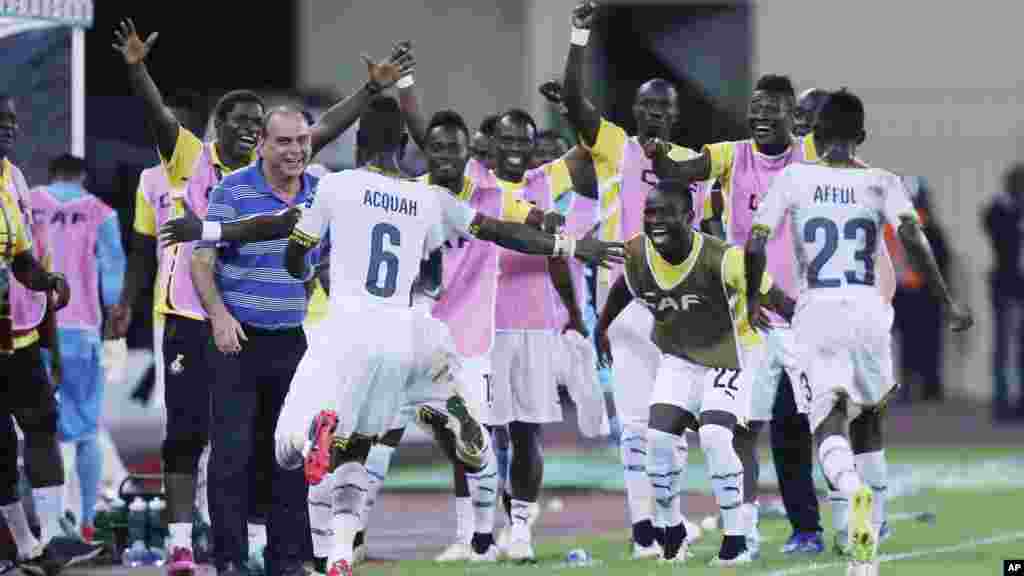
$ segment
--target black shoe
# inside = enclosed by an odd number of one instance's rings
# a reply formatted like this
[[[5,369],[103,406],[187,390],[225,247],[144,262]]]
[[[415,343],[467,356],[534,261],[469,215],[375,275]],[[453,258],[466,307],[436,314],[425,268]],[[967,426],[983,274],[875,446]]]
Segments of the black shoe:
[[[54,576],[66,568],[95,558],[103,552],[105,545],[88,543],[81,540],[65,537],[55,537],[46,545],[41,555],[23,562],[18,566],[24,571],[39,576]]]

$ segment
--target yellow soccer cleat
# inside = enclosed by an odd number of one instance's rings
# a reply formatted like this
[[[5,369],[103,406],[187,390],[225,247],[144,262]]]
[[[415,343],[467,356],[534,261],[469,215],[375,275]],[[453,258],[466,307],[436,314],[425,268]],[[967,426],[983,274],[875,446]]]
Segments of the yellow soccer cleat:
[[[873,493],[868,486],[864,486],[853,496],[849,527],[850,538],[849,543],[850,553],[854,562],[869,565],[874,563],[877,552],[877,538],[872,527]]]

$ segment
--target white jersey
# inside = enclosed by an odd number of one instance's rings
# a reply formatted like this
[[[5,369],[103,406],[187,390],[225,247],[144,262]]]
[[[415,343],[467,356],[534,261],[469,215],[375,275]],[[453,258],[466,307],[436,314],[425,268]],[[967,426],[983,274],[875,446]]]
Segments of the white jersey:
[[[358,301],[363,307],[390,306],[409,308],[412,284],[419,272],[420,260],[447,241],[469,235],[469,227],[477,212],[442,188],[417,182],[405,181],[363,169],[354,169],[326,175],[320,179],[317,189],[303,209],[295,232],[317,242],[329,232],[331,245],[330,264],[330,300],[333,307],[336,303]]]
[[[794,247],[798,263],[801,294],[811,292],[816,296],[845,296],[867,288],[878,294],[875,261],[884,242],[883,224],[887,221],[895,226],[899,225],[901,217],[916,218],[916,214],[899,177],[885,170],[873,168],[838,168],[817,164],[792,164],[778,174],[756,212],[754,225],[768,228],[773,233],[787,212],[791,215]]]

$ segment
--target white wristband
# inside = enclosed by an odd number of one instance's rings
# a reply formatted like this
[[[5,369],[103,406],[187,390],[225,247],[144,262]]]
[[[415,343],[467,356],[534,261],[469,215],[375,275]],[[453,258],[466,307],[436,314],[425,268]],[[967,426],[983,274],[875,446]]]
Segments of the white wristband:
[[[590,31],[589,29],[580,29],[573,26],[571,33],[571,44],[579,46],[585,46],[588,44]]]
[[[202,241],[212,242],[221,241],[222,228],[221,224],[217,222],[208,222],[204,221],[202,225],[202,233],[201,237]]]
[[[411,87],[414,83],[414,75],[410,74],[402,77],[397,81],[396,86],[399,89],[403,89]]]
[[[577,239],[572,236],[567,236],[568,244],[566,258],[570,260],[574,258],[575,254],[576,245]]]

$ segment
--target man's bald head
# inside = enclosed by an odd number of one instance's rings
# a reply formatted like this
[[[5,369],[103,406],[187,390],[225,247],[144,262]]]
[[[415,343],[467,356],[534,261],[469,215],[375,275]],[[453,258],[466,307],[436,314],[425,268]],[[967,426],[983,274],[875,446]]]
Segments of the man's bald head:
[[[812,132],[818,116],[824,103],[828,99],[829,92],[819,88],[810,88],[801,93],[797,99],[796,106],[794,110],[794,120],[793,135],[799,137],[803,137]]]

